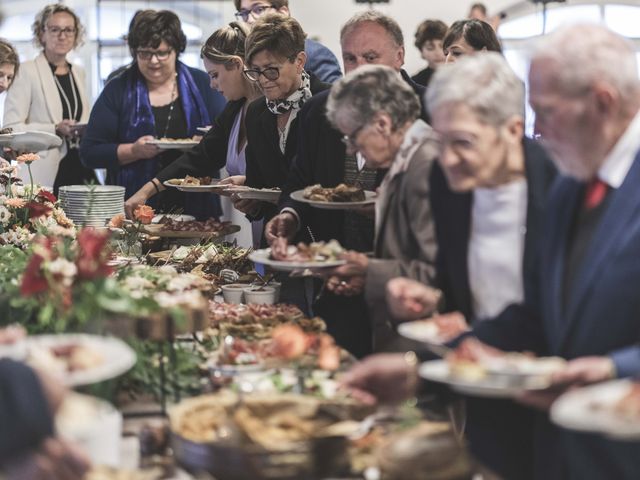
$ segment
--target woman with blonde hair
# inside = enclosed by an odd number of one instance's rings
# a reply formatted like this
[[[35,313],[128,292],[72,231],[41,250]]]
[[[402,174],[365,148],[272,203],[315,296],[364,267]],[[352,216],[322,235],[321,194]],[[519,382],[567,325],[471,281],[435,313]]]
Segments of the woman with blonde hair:
[[[85,73],[82,68],[69,62],[66,57],[72,50],[82,44],[84,36],[84,28],[75,12],[67,6],[59,3],[46,6],[36,16],[32,28],[35,44],[43,49],[35,60],[24,62],[13,87],[8,93],[5,104],[4,125],[18,131],[37,130],[59,135],[64,140],[59,148],[40,153],[41,159],[32,166],[34,181],[43,185],[54,186],[54,193],[62,185],[79,184],[95,178],[92,171],[83,167],[80,161],[77,145],[80,131],[74,124],[87,122],[89,116],[90,105],[85,86]]]

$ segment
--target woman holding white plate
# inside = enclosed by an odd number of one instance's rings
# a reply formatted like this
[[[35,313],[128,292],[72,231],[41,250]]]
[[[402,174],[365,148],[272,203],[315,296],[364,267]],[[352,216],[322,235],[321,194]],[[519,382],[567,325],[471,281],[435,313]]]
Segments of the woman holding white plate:
[[[14,132],[27,131],[39,131],[60,136],[64,140],[59,147],[40,152],[40,160],[31,166],[35,183],[53,187],[56,194],[59,187],[65,185],[80,184],[95,179],[94,172],[81,164],[79,155],[78,142],[82,131],[77,125],[87,122],[90,111],[90,105],[85,86],[85,72],[80,66],[70,64],[66,56],[83,42],[84,28],[75,12],[62,3],[45,6],[36,16],[32,28],[35,42],[43,51],[33,60],[22,64],[13,86],[8,92],[5,106],[3,126],[12,128]]]

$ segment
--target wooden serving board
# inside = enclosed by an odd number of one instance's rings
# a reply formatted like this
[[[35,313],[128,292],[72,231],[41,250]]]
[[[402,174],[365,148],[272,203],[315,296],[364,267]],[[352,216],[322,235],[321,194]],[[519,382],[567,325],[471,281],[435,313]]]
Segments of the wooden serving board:
[[[230,225],[219,231],[182,231],[164,230],[164,225],[160,224],[151,224],[143,226],[143,232],[155,236],[167,238],[185,238],[216,239],[240,231],[241,227],[238,225]]]

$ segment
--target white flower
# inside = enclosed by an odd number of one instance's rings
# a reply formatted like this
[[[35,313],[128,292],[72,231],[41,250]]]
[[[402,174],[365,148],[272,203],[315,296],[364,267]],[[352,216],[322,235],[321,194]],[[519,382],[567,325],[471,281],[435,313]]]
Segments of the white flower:
[[[0,206],[0,224],[5,225],[8,223],[11,217],[11,214],[7,208],[3,206]]]
[[[14,245],[18,247],[23,247],[29,244],[35,235],[25,228],[20,226],[17,226],[6,232],[0,235],[0,241],[5,244],[10,244]]]
[[[195,290],[191,290],[189,291],[181,292],[177,294],[173,294],[166,292],[159,292],[154,297],[157,303],[163,308],[169,308],[179,306],[184,306],[193,308],[197,308],[202,304],[203,298],[199,291]]]
[[[165,274],[173,275],[178,273],[176,269],[173,267],[169,265],[165,265],[158,268],[158,270],[159,272]]]
[[[56,275],[60,275],[63,277],[62,280],[63,285],[69,286],[73,283],[73,279],[77,273],[77,268],[75,264],[63,258],[59,258],[54,260],[48,264],[48,269],[52,274]]]
[[[126,288],[134,291],[139,290],[143,290],[153,288],[153,283],[147,279],[139,276],[129,276],[125,278],[124,284]]]
[[[13,196],[20,197],[24,197],[26,193],[26,188],[22,185],[18,185],[12,184],[11,188]]]

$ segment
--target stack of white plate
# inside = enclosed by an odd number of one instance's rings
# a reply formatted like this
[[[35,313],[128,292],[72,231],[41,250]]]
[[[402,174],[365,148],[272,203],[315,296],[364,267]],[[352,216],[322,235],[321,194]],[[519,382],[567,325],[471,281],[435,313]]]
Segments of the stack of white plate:
[[[59,190],[59,198],[60,204],[68,217],[78,226],[86,226],[103,227],[109,219],[116,215],[124,212],[124,202],[125,188],[118,186],[95,186],[74,185],[70,186],[62,186]]]

